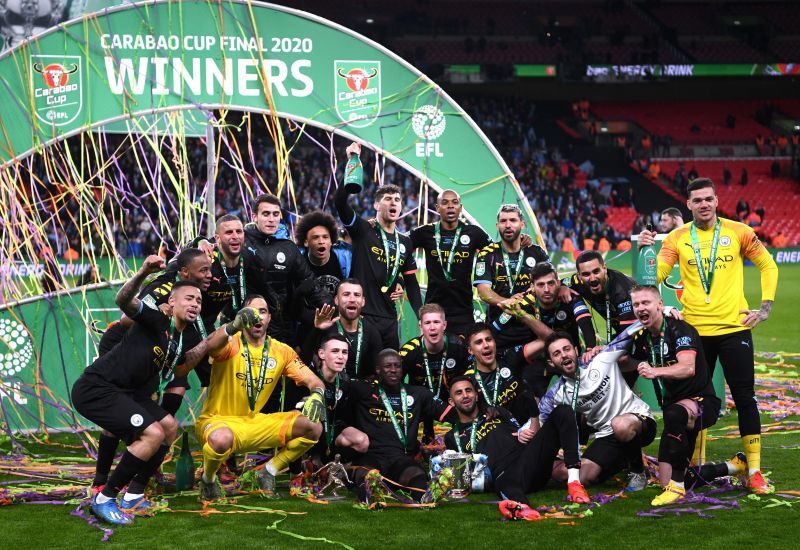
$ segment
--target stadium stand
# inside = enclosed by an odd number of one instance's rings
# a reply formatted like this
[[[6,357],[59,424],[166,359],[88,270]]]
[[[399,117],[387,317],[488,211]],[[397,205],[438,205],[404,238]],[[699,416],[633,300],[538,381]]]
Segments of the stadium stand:
[[[700,177],[710,177],[717,185],[721,212],[727,217],[737,220],[737,204],[742,198],[753,211],[763,207],[764,215],[758,230],[759,234],[767,240],[773,239],[781,230],[791,247],[800,244],[800,219],[796,216],[800,209],[800,191],[798,182],[784,175],[788,169],[788,161],[770,159],[724,160],[693,160],[687,161],[661,160],[662,174],[673,175],[679,168],[681,163],[690,170],[695,169]],[[726,167],[731,172],[732,180],[730,185],[725,185],[723,172]],[[773,177],[771,172],[774,161],[780,166],[781,176]],[[741,179],[742,170],[746,170],[748,175],[747,185],[741,186]]]

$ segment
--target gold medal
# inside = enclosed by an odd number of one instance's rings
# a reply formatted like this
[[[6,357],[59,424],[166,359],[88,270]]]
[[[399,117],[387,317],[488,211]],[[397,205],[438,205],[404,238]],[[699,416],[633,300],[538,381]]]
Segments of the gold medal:
[[[382,293],[386,293],[389,289],[388,286],[382,286],[380,290],[381,290]]]
[[[711,300],[710,301],[710,297],[708,294],[705,299],[705,303],[708,304],[710,304]]]

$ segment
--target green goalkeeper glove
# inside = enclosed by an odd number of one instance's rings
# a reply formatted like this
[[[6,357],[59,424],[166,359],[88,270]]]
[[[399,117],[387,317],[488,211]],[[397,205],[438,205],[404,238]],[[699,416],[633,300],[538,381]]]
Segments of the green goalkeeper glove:
[[[315,389],[311,394],[311,395],[306,398],[302,408],[301,414],[308,418],[312,422],[316,423],[321,421],[325,413],[325,405],[323,395],[323,390],[319,389]]]

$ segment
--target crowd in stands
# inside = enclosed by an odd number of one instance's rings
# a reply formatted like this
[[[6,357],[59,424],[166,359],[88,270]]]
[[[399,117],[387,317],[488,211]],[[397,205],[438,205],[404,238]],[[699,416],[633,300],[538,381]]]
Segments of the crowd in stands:
[[[535,131],[536,105],[532,102],[520,99],[504,100],[481,98],[468,98],[459,102],[487,135],[509,165],[538,218],[543,237],[549,249],[558,250],[564,247],[581,249],[592,244],[599,248],[615,247],[624,237],[605,224],[605,207],[610,206],[631,205],[631,196],[593,179],[582,185],[575,185],[575,174],[582,168],[567,162],[562,151],[547,144]],[[145,183],[135,155],[125,154],[117,156],[118,173],[111,189],[115,196],[106,207],[108,219],[119,220],[112,228],[117,253],[124,257],[156,253],[165,245],[168,250],[173,248],[175,235],[162,233],[159,223],[159,207],[152,195],[155,187]],[[294,195],[286,187],[281,195],[288,221],[314,208],[328,208],[332,204],[335,182],[331,175],[333,167],[329,153],[309,139],[292,150],[287,163]],[[216,191],[217,214],[228,211],[249,220],[249,212],[241,211],[245,189],[234,163],[228,154],[223,153],[219,164]],[[264,137],[254,138],[252,161],[244,168],[248,185],[256,192],[265,191],[260,182],[266,182],[271,192],[277,192],[274,183],[279,179],[275,148]],[[401,231],[409,231],[417,225],[420,200],[418,179],[402,168],[387,160],[380,176],[383,183],[394,183],[403,189],[406,215],[397,223]],[[67,213],[79,210],[73,199],[60,213],[61,224],[54,224],[49,237],[59,257],[79,255],[94,249],[102,255],[102,248],[92,243],[81,243],[79,230]],[[203,140],[187,137],[186,154],[190,162],[190,198],[201,204],[206,172],[206,149]],[[366,177],[364,195],[369,197],[378,185],[374,175],[374,155],[363,155]],[[336,137],[334,148],[338,154],[337,177],[341,178],[344,162],[342,152],[347,142]],[[353,204],[358,213],[369,216],[374,214],[371,201]],[[319,143],[329,146],[329,138],[323,133],[306,130]],[[156,154],[149,151],[142,160],[150,167],[159,165]],[[266,135],[254,117],[252,135]],[[108,147],[116,147],[123,138],[108,135]],[[159,188],[174,202],[174,193],[166,183]],[[125,210],[122,216],[110,214],[121,207]],[[162,200],[162,218],[169,203]]]

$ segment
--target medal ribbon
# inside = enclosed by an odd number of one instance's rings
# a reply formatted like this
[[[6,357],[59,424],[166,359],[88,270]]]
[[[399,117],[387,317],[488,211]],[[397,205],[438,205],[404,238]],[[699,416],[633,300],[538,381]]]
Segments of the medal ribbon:
[[[340,386],[340,379],[339,374],[336,374],[335,379],[334,402],[334,409],[329,413],[326,405],[325,426],[325,433],[327,446],[329,450],[333,442],[334,436],[336,406],[338,403],[338,397]]]
[[[442,268],[445,278],[448,282],[453,280],[451,272],[454,255],[462,229],[462,225],[458,223],[453,239],[446,266],[442,258],[442,252],[440,247],[441,241],[441,221],[434,223],[434,235],[439,262]]]
[[[357,377],[359,370],[360,366],[360,362],[362,350],[363,336],[363,326],[361,318],[359,318],[358,323],[356,342],[356,351],[354,360],[355,374]],[[337,321],[338,333],[345,337],[345,331],[341,322],[342,321]]]
[[[499,390],[498,370],[496,368],[494,372],[495,376],[495,384],[493,390],[493,395],[491,401],[489,399],[489,395],[484,385],[482,377],[479,371],[476,366],[475,371],[475,375],[476,381],[479,387],[485,398],[490,406],[495,406]]]
[[[440,361],[440,369],[437,387],[435,389],[432,381],[430,368],[427,350],[423,341],[422,345],[423,349],[423,359],[427,384],[428,388],[433,392],[436,399],[439,399],[443,381],[443,374],[447,357],[448,342],[446,334],[444,337],[444,347]]]
[[[385,232],[378,222],[377,226],[381,236],[385,256],[386,268],[386,272],[385,287],[391,287],[398,275],[400,263],[400,245],[399,232],[395,229],[394,233],[395,251],[395,258],[392,266],[391,266],[389,245],[387,237]]]
[[[258,378],[255,389],[253,386],[253,380],[251,366],[251,362],[248,343],[243,337],[242,339],[243,349],[246,365],[245,379],[246,383],[246,388],[249,405],[251,412],[255,412],[255,406],[259,396],[263,388],[267,368],[266,367],[269,356],[270,338],[267,336],[263,347]]]
[[[654,344],[650,331],[646,329],[646,335],[648,342],[651,359],[651,365],[655,368],[659,368],[664,367],[663,344],[663,339],[666,329],[666,318],[664,318],[661,327],[657,343]],[[660,378],[653,379],[654,389],[659,405],[663,405],[663,396],[666,392],[664,387],[663,382]]]
[[[195,322],[195,326],[203,339],[206,339],[208,335],[205,325],[201,317],[198,316],[197,320]]]
[[[407,449],[406,437],[407,425],[406,427],[407,411],[407,393],[405,387],[401,385],[400,394],[402,413],[402,421],[403,429],[401,430],[396,418],[393,408],[383,388],[379,386],[379,393],[385,409],[389,416],[398,437],[403,445],[404,449]]]
[[[708,274],[703,267],[699,241],[695,224],[693,221],[690,225],[690,234],[692,242],[692,247],[696,263],[696,267],[700,281],[706,295],[706,303],[709,303],[710,299],[711,286],[713,279],[717,254],[721,224],[718,217],[714,228],[709,259]]]
[[[469,443],[469,447],[472,453],[476,453],[476,434],[478,425],[480,421],[479,417],[472,421],[471,426],[471,430]],[[460,436],[462,436],[458,427],[454,431],[455,439],[458,450],[460,453],[464,453],[462,446]]]
[[[169,365],[166,370],[162,369],[159,374],[160,378],[158,390],[159,402],[166,387],[174,378],[174,374],[177,363],[182,351],[182,339],[183,333],[181,332],[178,338],[177,345],[175,349],[175,354],[171,361],[168,360],[169,352],[172,347],[175,340],[175,328],[174,319],[170,320],[169,336],[166,348],[164,365]]]
[[[576,371],[576,375],[572,398],[572,408],[574,412],[577,412],[577,407],[579,395],[580,383],[580,366]],[[567,398],[567,390],[566,383],[563,387],[564,397]]]
[[[231,277],[228,272],[224,258],[221,252],[217,250],[217,256],[226,279],[232,291],[232,301],[234,312],[238,312],[246,295],[245,277],[244,273],[243,260],[240,255],[239,262],[239,291],[237,294],[237,290],[231,283]]]
[[[516,269],[513,278],[511,272],[511,264],[509,256],[505,249],[503,244],[501,242],[500,248],[502,253],[504,266],[509,282],[509,293],[513,295],[515,289],[516,281],[520,274],[524,261],[524,251],[520,248]]]

